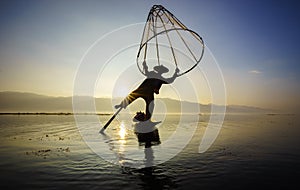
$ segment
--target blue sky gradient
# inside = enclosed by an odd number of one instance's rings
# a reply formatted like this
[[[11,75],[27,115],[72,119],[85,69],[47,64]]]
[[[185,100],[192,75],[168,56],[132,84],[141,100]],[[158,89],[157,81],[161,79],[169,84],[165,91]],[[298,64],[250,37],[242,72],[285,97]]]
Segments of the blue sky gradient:
[[[300,76],[300,50],[299,46],[300,42],[300,3],[296,1],[270,1],[266,0],[258,1],[219,0],[207,1],[190,0],[186,1],[140,1],[136,0],[122,1],[28,1],[0,1],[0,21],[1,25],[0,36],[0,91],[25,91],[58,96],[72,96],[73,79],[76,73],[76,69],[84,53],[94,41],[103,35],[117,28],[130,24],[144,22],[151,7],[155,4],[162,4],[187,26],[200,34],[220,65],[224,76],[228,95],[228,104],[239,104],[290,110],[297,110],[300,106],[299,100],[300,92],[299,82]]]

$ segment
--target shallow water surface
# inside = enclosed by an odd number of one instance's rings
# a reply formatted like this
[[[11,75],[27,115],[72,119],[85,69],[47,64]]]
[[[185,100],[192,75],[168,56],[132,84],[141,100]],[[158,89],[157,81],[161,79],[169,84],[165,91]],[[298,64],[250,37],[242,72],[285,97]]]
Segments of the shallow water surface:
[[[74,116],[54,115],[0,115],[0,122],[1,136],[0,153],[1,188],[36,189],[61,189],[65,188],[80,189],[192,189],[200,188],[215,189],[239,189],[249,187],[262,187],[280,189],[286,189],[299,188],[298,181],[300,165],[300,125],[296,115],[235,114],[227,114],[223,127],[216,141],[205,153],[198,153],[198,147],[208,122],[209,115],[200,116],[194,136],[185,148],[177,155],[168,161],[151,167],[139,169],[124,167],[121,163],[130,162],[127,156],[129,148],[139,150],[151,159],[155,160],[156,150],[175,132],[178,116],[174,115],[167,118],[163,125],[158,127],[161,144],[153,145],[153,148],[145,149],[144,144],[139,144],[137,137],[134,133],[126,128],[120,134],[121,126],[117,119],[106,131],[107,152],[114,152],[119,165],[114,164],[103,159],[93,152],[83,140],[74,120]],[[107,121],[110,116],[98,116]],[[187,121],[187,131],[193,121]]]

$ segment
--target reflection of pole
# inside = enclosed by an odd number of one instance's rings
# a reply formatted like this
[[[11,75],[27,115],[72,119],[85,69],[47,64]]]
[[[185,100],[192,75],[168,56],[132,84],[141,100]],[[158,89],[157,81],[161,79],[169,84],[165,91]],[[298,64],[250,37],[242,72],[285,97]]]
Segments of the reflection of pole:
[[[118,141],[120,142],[120,145],[118,151],[117,148],[115,144],[113,139],[111,137],[104,133],[102,133],[103,138],[104,142],[108,145],[110,151],[112,151],[116,157],[117,161],[113,163],[119,163],[117,164],[122,165],[125,159],[124,149],[124,145],[125,141],[124,143],[125,140]]]
[[[122,109],[122,107],[120,108],[119,109],[110,119],[104,126],[100,131],[100,133],[103,133],[104,131],[109,125],[118,114]]]

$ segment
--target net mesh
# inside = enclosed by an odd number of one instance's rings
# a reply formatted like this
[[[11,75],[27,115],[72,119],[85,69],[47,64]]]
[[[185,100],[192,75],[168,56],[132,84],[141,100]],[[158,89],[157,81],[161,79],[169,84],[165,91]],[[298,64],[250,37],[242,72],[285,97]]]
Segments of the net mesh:
[[[190,71],[201,61],[204,51],[204,43],[201,37],[195,32],[189,29],[182,23],[170,12],[161,5],[154,5],[151,9],[148,15],[147,20],[145,25],[139,50],[137,56],[137,64],[140,71],[145,75],[143,68],[143,62],[147,62],[146,63],[150,70],[155,66],[159,65],[163,65],[169,69],[169,73],[171,76],[177,67],[180,71],[180,76]]]

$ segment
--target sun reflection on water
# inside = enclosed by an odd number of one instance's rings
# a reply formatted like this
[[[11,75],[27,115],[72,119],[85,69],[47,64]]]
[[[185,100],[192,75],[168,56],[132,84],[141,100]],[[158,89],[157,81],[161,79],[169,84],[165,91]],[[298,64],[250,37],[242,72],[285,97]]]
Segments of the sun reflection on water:
[[[125,162],[124,151],[125,153],[125,148],[124,146],[126,142],[125,137],[127,133],[126,130],[124,123],[122,122],[119,127],[119,132],[118,130],[119,138],[119,147],[118,151],[119,159],[119,164],[123,165],[122,164]]]
[[[124,123],[123,122],[120,124],[119,131],[120,140],[125,140],[125,137],[127,133],[126,134],[126,129]]]

